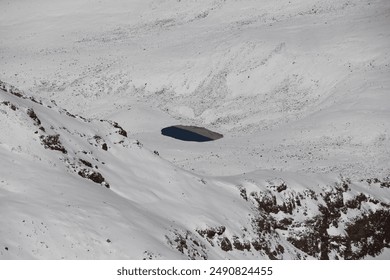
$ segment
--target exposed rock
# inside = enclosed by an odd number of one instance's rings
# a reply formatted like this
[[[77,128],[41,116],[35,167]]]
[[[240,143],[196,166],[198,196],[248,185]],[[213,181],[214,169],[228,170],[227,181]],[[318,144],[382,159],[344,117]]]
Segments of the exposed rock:
[[[40,120],[37,116],[33,109],[32,110],[31,108],[27,110],[27,115],[33,120],[35,125],[37,126],[41,125],[41,121]]]
[[[62,152],[63,154],[67,154],[67,150],[64,147],[59,139],[60,135],[58,134],[54,134],[56,135],[50,135],[44,136],[46,135],[41,135],[40,138],[42,143],[46,149],[56,150]]]
[[[84,178],[86,178],[96,183],[104,185],[106,188],[110,188],[110,186],[106,181],[104,177],[99,172],[87,169],[80,169],[82,170],[78,171],[78,175]]]
[[[232,251],[233,249],[232,245],[230,241],[227,237],[224,237],[221,241],[221,242],[220,246],[222,250],[227,251]]]

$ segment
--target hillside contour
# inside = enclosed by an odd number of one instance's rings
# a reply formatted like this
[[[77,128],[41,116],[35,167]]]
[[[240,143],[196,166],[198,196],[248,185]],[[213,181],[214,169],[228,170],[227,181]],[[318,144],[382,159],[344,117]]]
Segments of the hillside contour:
[[[0,259],[370,259],[389,259],[390,149],[390,1],[384,0],[212,0],[116,0],[35,0],[0,1],[0,212]],[[161,129],[172,127],[203,127],[224,136],[213,141],[199,142],[182,141],[161,135]]]

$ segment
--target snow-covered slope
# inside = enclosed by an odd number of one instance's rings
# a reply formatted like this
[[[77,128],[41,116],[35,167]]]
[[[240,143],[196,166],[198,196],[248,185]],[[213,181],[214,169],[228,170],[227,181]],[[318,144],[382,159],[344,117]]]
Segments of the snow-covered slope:
[[[389,95],[390,31],[390,2],[385,0],[325,1],[250,0],[202,1],[189,0],[83,1],[18,0],[0,3],[0,187],[0,258],[200,258],[369,258],[389,258],[390,99]],[[161,128],[177,124],[205,126],[225,135],[221,140],[204,143],[182,142],[160,135]]]
[[[390,3],[385,0],[364,0],[290,1],[286,0],[204,1],[114,1],[51,1],[45,0],[33,1],[20,0],[1,3],[0,19],[1,47],[1,79],[40,96],[56,100],[59,105],[86,116],[105,117],[119,121],[138,138],[156,149],[167,159],[188,170],[193,169],[204,174],[229,175],[260,169],[272,169],[320,173],[339,172],[351,177],[388,175],[389,141],[389,91],[390,35],[388,30]],[[176,124],[204,125],[226,135],[225,140],[200,146],[175,144],[160,136],[160,128]]]
[[[222,178],[202,177],[176,167],[145,147],[138,140],[130,140],[119,124],[111,121],[83,118],[58,107],[52,102],[41,102],[6,84],[2,84],[1,99],[2,133],[0,137],[2,165],[1,172],[0,205],[3,215],[1,221],[1,241],[4,246],[0,252],[1,258],[189,258],[193,259],[226,258],[361,258],[369,254],[375,256],[388,246],[389,202],[389,181],[370,180],[353,183],[345,179],[317,176],[308,176],[285,172],[260,171],[240,176]],[[361,226],[368,230],[360,233]]]

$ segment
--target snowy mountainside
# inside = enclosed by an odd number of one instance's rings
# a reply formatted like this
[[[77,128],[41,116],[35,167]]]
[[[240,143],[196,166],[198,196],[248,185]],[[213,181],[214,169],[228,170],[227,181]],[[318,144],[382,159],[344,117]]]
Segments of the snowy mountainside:
[[[1,125],[0,148],[2,167],[0,171],[0,208],[3,215],[0,223],[1,259],[126,259],[217,259],[269,258],[274,259],[346,258],[351,259],[370,257],[387,256],[389,244],[390,182],[388,178],[363,180],[352,182],[345,178],[306,175],[286,172],[260,171],[232,177],[216,177],[200,176],[177,167],[146,148],[139,141],[131,139],[130,132],[124,131],[119,123],[98,119],[87,119],[59,107],[52,101],[41,101],[5,83],[1,83],[0,100]]]
[[[15,0],[0,2],[0,209],[0,259],[319,259],[389,259],[390,221],[390,135],[390,0],[121,0]],[[205,127],[224,135],[220,140],[202,143],[182,142],[161,135],[161,129],[174,125],[192,125]]]
[[[87,117],[114,119],[136,135],[147,146],[157,150],[165,158],[180,167],[207,175],[231,175],[262,169],[270,169],[314,173],[339,173],[357,179],[361,177],[386,177],[389,172],[389,115],[390,35],[388,30],[390,5],[388,0],[342,0],[310,1],[268,0],[162,1],[158,0],[116,1],[114,6],[109,0],[33,1],[19,0],[0,3],[0,32],[2,39],[0,47],[1,79],[38,96],[53,99],[62,107]],[[160,134],[161,127],[175,124],[191,124],[206,126],[226,135],[223,141],[197,146],[167,141]]]

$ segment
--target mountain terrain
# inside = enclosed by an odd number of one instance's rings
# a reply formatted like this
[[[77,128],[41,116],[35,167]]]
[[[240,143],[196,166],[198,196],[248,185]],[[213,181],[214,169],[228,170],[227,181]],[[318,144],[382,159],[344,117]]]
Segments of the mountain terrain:
[[[314,1],[194,0],[107,0],[35,1],[0,1],[0,212],[0,259],[390,259],[390,95],[390,31],[390,2],[383,0]],[[180,141],[160,134],[162,129],[174,125],[203,127],[224,135],[220,139],[202,143]]]

